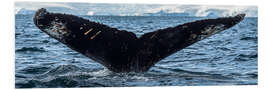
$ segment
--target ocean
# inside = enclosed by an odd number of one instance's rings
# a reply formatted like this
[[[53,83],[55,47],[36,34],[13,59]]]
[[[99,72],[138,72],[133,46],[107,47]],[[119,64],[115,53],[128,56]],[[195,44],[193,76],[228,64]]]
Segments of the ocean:
[[[35,26],[33,22],[33,14],[25,15],[17,14],[15,17],[15,88],[40,88],[91,87],[127,87],[150,86],[217,86],[232,85],[258,85],[258,39],[257,35],[258,29],[258,18],[247,17],[242,22],[231,28],[194,44],[160,61],[147,72],[143,73],[114,73],[108,70],[98,63],[72,50],[63,44],[50,37]],[[189,17],[167,16],[80,16],[86,19],[108,25],[112,27],[133,32],[139,37],[145,33],[154,31],[158,29],[170,27],[196,20],[205,19],[210,17]]]

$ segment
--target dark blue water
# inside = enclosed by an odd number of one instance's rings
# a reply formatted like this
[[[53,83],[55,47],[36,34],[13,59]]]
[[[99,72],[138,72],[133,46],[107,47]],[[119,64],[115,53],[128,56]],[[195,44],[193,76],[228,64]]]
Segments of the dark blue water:
[[[16,51],[15,74],[15,84],[16,88],[24,88],[69,87],[114,87],[147,86],[194,86],[217,85],[257,85],[258,79],[258,65],[257,61],[258,57],[257,49],[257,18],[247,18],[242,22],[232,28],[194,44],[164,59],[158,63],[147,72],[145,73],[114,73],[107,70],[103,66],[80,54],[70,49],[61,43],[50,37],[34,26],[32,19],[32,15],[16,15],[15,22],[15,47]],[[138,36],[158,29],[176,25],[195,20],[203,19],[205,18],[187,17],[150,17],[137,16],[129,17],[107,16],[94,16],[90,17],[86,16],[81,16],[93,21],[100,22],[119,29],[126,30],[134,32]]]

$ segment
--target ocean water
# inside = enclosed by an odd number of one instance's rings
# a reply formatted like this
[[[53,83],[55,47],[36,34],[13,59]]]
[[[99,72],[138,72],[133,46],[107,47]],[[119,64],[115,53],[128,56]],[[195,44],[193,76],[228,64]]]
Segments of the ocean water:
[[[198,42],[162,60],[154,66],[147,72],[143,73],[113,73],[106,69],[101,65],[86,57],[70,49],[63,44],[52,38],[38,29],[33,23],[32,19],[33,15],[15,15],[15,88],[32,88],[83,87],[122,87],[145,86],[191,86],[242,85],[257,85],[258,81],[258,55],[257,50],[258,44],[257,30],[258,32],[257,18],[246,18],[239,24],[225,31]],[[88,19],[105,24],[122,30],[126,30],[134,32],[138,37],[145,33],[153,31],[157,29],[173,26],[196,20],[204,19],[208,17],[177,17],[169,16],[165,17],[159,16],[80,16]]]

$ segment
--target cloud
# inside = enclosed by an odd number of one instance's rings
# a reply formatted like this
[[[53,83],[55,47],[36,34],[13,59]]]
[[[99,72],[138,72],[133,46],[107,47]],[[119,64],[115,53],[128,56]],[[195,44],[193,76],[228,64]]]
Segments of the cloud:
[[[75,10],[77,9],[64,3],[60,3],[46,2],[16,2],[15,5],[15,9],[19,9],[24,8],[30,10],[36,10],[40,8],[53,7],[62,7],[71,9]]]

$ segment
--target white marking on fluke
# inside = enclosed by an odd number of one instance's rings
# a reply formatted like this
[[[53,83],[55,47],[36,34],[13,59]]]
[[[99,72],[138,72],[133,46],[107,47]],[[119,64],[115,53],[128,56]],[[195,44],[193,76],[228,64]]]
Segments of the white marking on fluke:
[[[197,39],[202,40],[203,40],[203,39],[208,37],[212,35],[220,32],[224,30],[226,29],[224,29],[225,25],[221,24],[217,25],[212,25],[205,28],[206,29],[201,32],[203,34],[198,36],[200,37]]]
[[[66,35],[68,34],[68,32],[65,27],[65,25],[61,22],[57,22],[53,21],[52,23],[51,21],[51,27],[49,27],[43,30],[45,31],[45,32],[54,37],[61,39]]]

